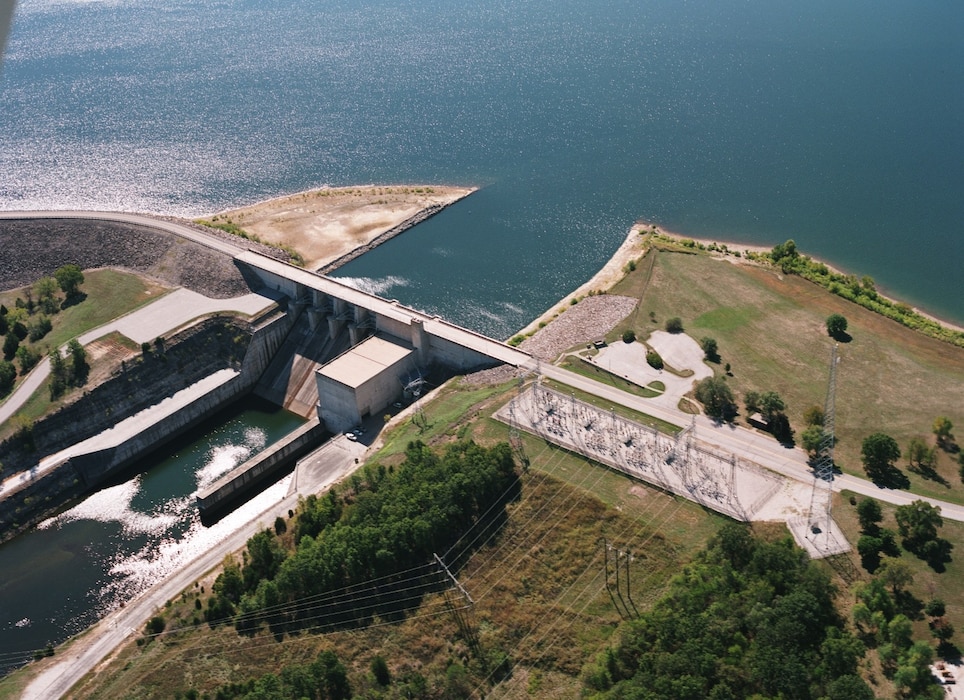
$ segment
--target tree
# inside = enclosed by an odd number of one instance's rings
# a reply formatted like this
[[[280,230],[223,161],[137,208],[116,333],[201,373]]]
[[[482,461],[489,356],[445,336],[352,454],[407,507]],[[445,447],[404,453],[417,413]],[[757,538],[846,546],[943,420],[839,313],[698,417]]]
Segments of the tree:
[[[861,457],[864,468],[869,478],[874,481],[886,480],[889,472],[895,469],[894,464],[900,457],[901,453],[897,443],[891,436],[878,432],[865,438],[862,443]]]
[[[897,507],[895,513],[899,533],[904,539],[904,547],[913,552],[917,552],[928,542],[937,539],[938,530],[943,524],[940,506],[934,506],[923,500],[916,500],[910,504]]]
[[[14,358],[20,343],[20,341],[12,331],[6,334],[3,346],[3,356],[4,360],[9,361]]]
[[[22,345],[17,349],[16,357],[20,365],[20,373],[25,376],[39,361],[41,357],[41,352],[26,345]]]
[[[879,529],[879,524],[883,518],[883,514],[879,502],[872,498],[866,497],[859,502],[857,508],[857,512],[861,530],[865,533],[875,535]]]
[[[819,451],[822,444],[824,431],[822,425],[809,425],[801,435],[802,446],[811,456],[815,456]]]
[[[759,401],[760,405],[759,410],[767,421],[771,422],[778,413],[782,413],[786,407],[784,402],[780,396],[775,391],[767,391],[760,396]]]
[[[744,396],[744,403],[747,413],[753,413],[760,410],[760,402],[761,396],[759,392],[752,390],[748,390]]]
[[[722,378],[712,377],[706,377],[698,383],[695,390],[695,396],[703,405],[707,415],[720,420],[732,420],[736,413],[736,407],[731,389]]]
[[[388,686],[391,682],[391,675],[386,660],[380,655],[376,655],[371,662],[370,668],[376,682],[380,685],[384,687]]]
[[[903,560],[892,558],[888,558],[883,563],[879,572],[879,576],[882,581],[891,588],[891,592],[897,600],[903,590],[913,583],[913,574],[909,566]]]
[[[672,317],[665,322],[665,330],[670,333],[676,334],[681,333],[684,329],[682,321],[679,317]]]
[[[28,337],[31,342],[35,342],[40,340],[52,330],[52,323],[48,317],[42,314],[31,324],[28,330]]]
[[[942,644],[946,644],[954,634],[955,630],[953,626],[945,617],[941,616],[931,621],[929,625],[932,635]]]
[[[805,410],[804,417],[805,423],[809,426],[823,426],[825,421],[824,409],[818,405],[814,405]]]
[[[55,279],[60,287],[69,299],[78,295],[80,286],[84,281],[84,276],[80,268],[74,264],[67,264],[57,269],[54,274]]]
[[[59,349],[53,349],[50,353],[50,368],[51,376],[49,389],[51,400],[55,400],[63,395],[68,383],[67,367],[63,357],[60,353]]]
[[[718,353],[718,345],[716,340],[711,337],[703,337],[700,342],[701,347],[704,352],[704,356],[706,360],[717,363],[720,361],[720,357]]]
[[[631,329],[628,329],[623,332],[622,337],[623,342],[628,344],[635,342],[636,338],[635,330]]]
[[[929,469],[933,469],[936,459],[936,453],[935,449],[929,447],[921,437],[913,437],[909,443],[907,453],[908,464],[911,469],[917,471],[925,471]]]
[[[12,390],[16,379],[16,368],[11,362],[4,360],[0,360],[0,397],[4,396]]]
[[[771,260],[780,267],[783,272],[789,274],[796,272],[799,268],[802,261],[794,241],[791,239],[782,244],[779,244],[773,248],[770,254]]]
[[[953,426],[950,420],[945,416],[940,416],[935,419],[933,427],[933,431],[937,439],[938,445],[945,449],[952,443],[954,439],[952,433]]]
[[[836,339],[843,337],[847,330],[848,324],[847,319],[842,315],[838,313],[834,313],[827,317],[825,322],[828,335]]]
[[[34,292],[37,296],[38,303],[45,314],[57,314],[59,304],[56,296],[59,286],[55,278],[51,277],[42,277],[34,283]]]
[[[87,353],[77,339],[71,339],[68,344],[68,351],[71,357],[72,373],[72,383],[76,386],[81,386],[86,382],[89,372],[89,366],[87,362]]]
[[[664,364],[663,360],[657,351],[649,349],[646,354],[646,360],[649,365],[655,369],[660,370],[664,369]]]

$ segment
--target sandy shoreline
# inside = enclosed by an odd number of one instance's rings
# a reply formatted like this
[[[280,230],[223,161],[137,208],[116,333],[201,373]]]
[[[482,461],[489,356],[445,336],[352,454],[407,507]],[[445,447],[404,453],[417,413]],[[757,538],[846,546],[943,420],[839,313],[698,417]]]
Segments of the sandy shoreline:
[[[242,207],[215,213],[201,218],[216,224],[232,224],[243,228],[245,232],[269,244],[291,248],[302,255],[307,269],[318,270],[338,261],[343,263],[389,237],[398,233],[473,193],[478,188],[430,185],[400,185],[386,186],[367,185],[347,187],[324,187],[273,198]]]

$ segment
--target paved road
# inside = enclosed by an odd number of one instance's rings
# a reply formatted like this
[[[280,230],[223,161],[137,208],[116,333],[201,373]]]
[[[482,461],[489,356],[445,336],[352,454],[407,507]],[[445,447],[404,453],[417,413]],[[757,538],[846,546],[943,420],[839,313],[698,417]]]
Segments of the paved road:
[[[299,497],[325,490],[356,468],[356,460],[363,463],[366,446],[338,436],[301,461],[290,482],[277,485],[280,498],[247,521],[234,524],[234,528],[214,547],[143,594],[137,599],[102,620],[73,641],[55,661],[28,684],[21,700],[48,700],[65,696],[73,686],[132,635],[140,634],[146,621],[167,602],[222,562],[226,555],[241,549],[258,530],[274,521],[275,517],[295,508]]]
[[[116,212],[66,211],[0,211],[0,219],[63,219],[74,218],[120,222],[155,228],[190,240],[231,256],[235,255],[244,250],[244,246],[212,236],[175,222],[139,214]],[[199,309],[211,306],[209,310],[197,311],[192,318],[217,310],[246,310],[233,308],[230,304],[233,300],[211,300],[187,290],[179,291],[191,294],[198,298],[185,299],[177,298],[184,303],[180,322],[173,325],[162,323],[160,318],[156,320],[156,325],[148,321],[145,325],[131,327],[145,329],[137,334],[143,341],[128,335],[136,342],[149,341],[185,323],[184,314],[189,314],[192,305]],[[49,361],[45,358],[34,368],[19,388],[0,405],[0,424],[8,420],[39,387],[49,374]],[[115,329],[106,327],[103,332],[92,331],[81,337],[80,342],[84,344]],[[253,294],[238,298],[241,304],[248,304]],[[116,321],[119,325],[134,316],[136,312]],[[220,308],[207,302],[229,304]]]

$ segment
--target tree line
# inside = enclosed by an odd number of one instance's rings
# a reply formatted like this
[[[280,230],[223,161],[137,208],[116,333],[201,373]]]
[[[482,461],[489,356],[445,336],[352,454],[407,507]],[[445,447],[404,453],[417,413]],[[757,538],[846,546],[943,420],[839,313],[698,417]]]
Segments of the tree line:
[[[59,267],[52,277],[44,277],[23,290],[23,295],[16,297],[13,310],[0,303],[0,334],[3,338],[0,365],[0,397],[7,395],[14,387],[19,368],[19,374],[26,375],[47,353],[57,368],[51,390],[51,399],[58,398],[69,385],[81,386],[86,380],[88,368],[83,350],[75,340],[68,350],[68,355],[71,366],[66,365],[57,349],[41,348],[38,344],[53,328],[51,317],[64,308],[85,298],[79,287],[84,283],[84,275],[77,265],[70,264]],[[62,300],[58,294],[62,290],[65,296]]]

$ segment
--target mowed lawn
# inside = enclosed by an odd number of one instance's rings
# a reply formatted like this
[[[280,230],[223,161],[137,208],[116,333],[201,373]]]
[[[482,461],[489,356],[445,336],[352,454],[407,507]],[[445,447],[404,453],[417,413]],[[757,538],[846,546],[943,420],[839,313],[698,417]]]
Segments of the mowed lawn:
[[[919,435],[933,445],[932,425],[938,415],[948,416],[964,444],[964,349],[926,337],[823,290],[799,277],[784,275],[775,270],[692,254],[650,251],[655,258],[651,271],[647,258],[612,291],[641,298],[639,310],[616,331],[631,327],[644,339],[651,329],[663,328],[666,318],[680,316],[687,333],[698,340],[707,335],[717,339],[722,362],[716,368],[717,375],[724,375],[724,364],[731,363],[732,376],[727,378],[743,410],[742,397],[747,390],[777,391],[787,404],[787,412],[797,437],[805,427],[803,413],[812,405],[824,406],[833,340],[826,334],[825,318],[833,312],[846,316],[852,341],[838,344],[835,426],[838,439],[836,462],[846,472],[864,475],[859,453],[862,440],[869,434],[882,430],[896,439],[904,453],[911,438]],[[905,457],[898,464],[908,475],[914,492],[964,503],[964,495],[955,455],[939,451],[937,471],[946,483],[924,479],[908,471]]]

